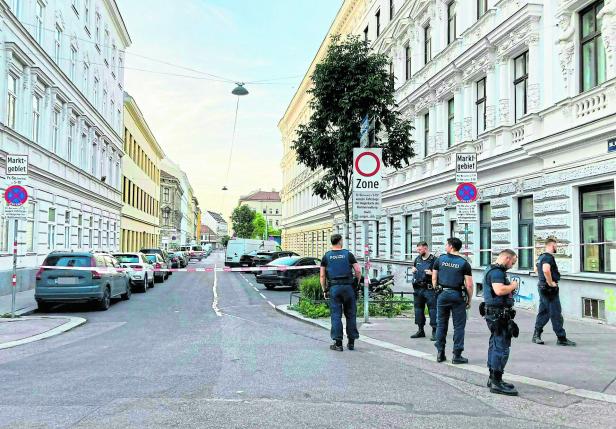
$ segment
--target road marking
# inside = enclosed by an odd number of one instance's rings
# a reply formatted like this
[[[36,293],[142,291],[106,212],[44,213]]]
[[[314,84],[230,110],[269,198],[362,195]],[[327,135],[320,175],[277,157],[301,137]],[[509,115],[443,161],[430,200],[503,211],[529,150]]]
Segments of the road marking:
[[[258,294],[262,297],[262,298],[267,300],[266,296],[261,293]]]
[[[259,292],[259,289],[253,286],[253,289],[258,292]]]
[[[222,317],[222,313],[218,307],[218,303],[217,282],[217,273],[218,272],[214,271],[214,275],[213,294],[213,298],[212,307],[214,311],[218,317]]]
[[[268,300],[267,302],[272,308],[276,308],[276,307],[272,302]]]
[[[250,281],[249,283],[248,281],[249,285],[254,287],[254,286]]]

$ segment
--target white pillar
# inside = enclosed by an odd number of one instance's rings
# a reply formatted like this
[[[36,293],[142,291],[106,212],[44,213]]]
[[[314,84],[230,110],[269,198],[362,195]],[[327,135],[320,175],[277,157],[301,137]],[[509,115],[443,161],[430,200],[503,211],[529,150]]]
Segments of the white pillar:
[[[474,135],[473,130],[474,126],[473,125],[474,110],[473,109],[474,105],[473,86],[471,82],[464,82],[464,115],[463,132],[463,136],[462,141],[471,141]]]
[[[616,78],[616,2],[612,1],[610,2],[605,2],[605,5],[599,13],[598,16],[602,21],[602,29],[601,29],[605,47],[607,64],[606,65],[606,79],[608,80]]]
[[[486,131],[494,128],[496,124],[496,108],[498,101],[498,95],[497,88],[498,90],[496,71],[494,63],[488,65],[487,69],[486,78]]]
[[[430,155],[436,153],[436,137],[437,115],[437,104],[432,104],[429,108],[429,127],[428,146],[427,144],[428,149],[428,153],[424,155]]]
[[[542,92],[541,84],[542,76],[542,65],[543,61],[540,49],[539,38],[539,34],[532,34],[528,40],[529,55],[528,68],[527,108],[527,113],[534,113],[541,110],[542,102],[541,92]]]
[[[452,143],[455,145],[463,140],[463,131],[464,99],[464,95],[461,85],[455,87],[454,94],[454,137],[455,141]]]
[[[498,125],[508,125],[510,122],[510,95],[512,78],[510,80],[510,61],[508,57],[500,57],[498,64],[499,90],[498,113]]]

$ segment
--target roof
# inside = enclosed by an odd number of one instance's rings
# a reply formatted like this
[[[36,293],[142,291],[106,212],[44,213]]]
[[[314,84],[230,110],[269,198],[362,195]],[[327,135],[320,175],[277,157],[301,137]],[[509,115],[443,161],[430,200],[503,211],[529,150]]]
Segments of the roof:
[[[203,224],[201,226],[201,234],[205,234],[216,235],[216,233],[210,228],[207,225]]]
[[[258,190],[253,192],[249,195],[240,197],[240,201],[275,201],[279,202],[281,200],[279,192],[275,191],[270,192]]]
[[[221,214],[215,212],[209,211],[206,212],[217,222],[226,224],[227,223],[224,219]]]

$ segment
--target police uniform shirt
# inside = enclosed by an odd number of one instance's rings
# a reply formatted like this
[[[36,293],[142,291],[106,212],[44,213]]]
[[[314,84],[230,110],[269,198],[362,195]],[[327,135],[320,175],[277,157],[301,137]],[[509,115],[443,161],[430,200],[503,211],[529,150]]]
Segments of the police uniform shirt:
[[[483,295],[485,304],[489,306],[502,307],[513,307],[514,302],[511,294],[500,296],[495,293],[492,287],[493,283],[500,283],[506,285],[508,284],[505,271],[500,266],[492,265],[486,269],[483,282]]]
[[[539,285],[543,286],[547,285],[546,277],[543,271],[543,265],[547,263],[550,267],[551,274],[553,282],[558,282],[560,279],[560,275],[554,256],[550,253],[544,253],[539,256],[537,263],[537,270]]]
[[[427,259],[423,259],[421,255],[416,258],[414,262],[414,266],[417,270],[414,274],[414,283],[416,284],[429,282],[430,281],[425,272],[425,270],[432,270],[435,262],[435,258],[431,253]]]
[[[472,272],[470,264],[462,256],[450,254],[446,254],[440,256],[436,261],[433,268],[438,271],[438,284],[447,288],[461,289],[464,285],[465,281],[465,276],[471,276]]]
[[[327,268],[326,269],[328,281],[330,285],[341,284],[352,284],[353,280],[353,271],[352,267],[357,261],[354,255],[346,249],[341,249],[339,250],[331,250],[325,253],[321,261],[321,267]]]

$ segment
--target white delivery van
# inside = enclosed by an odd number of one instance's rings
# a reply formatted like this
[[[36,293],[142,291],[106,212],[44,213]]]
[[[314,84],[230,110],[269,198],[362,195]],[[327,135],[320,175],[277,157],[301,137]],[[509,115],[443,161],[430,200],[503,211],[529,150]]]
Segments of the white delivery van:
[[[278,243],[272,240],[242,239],[234,238],[236,239],[230,239],[227,245],[225,259],[225,266],[234,267],[240,266],[240,257],[253,251],[261,252],[262,251],[273,251],[280,250]]]

